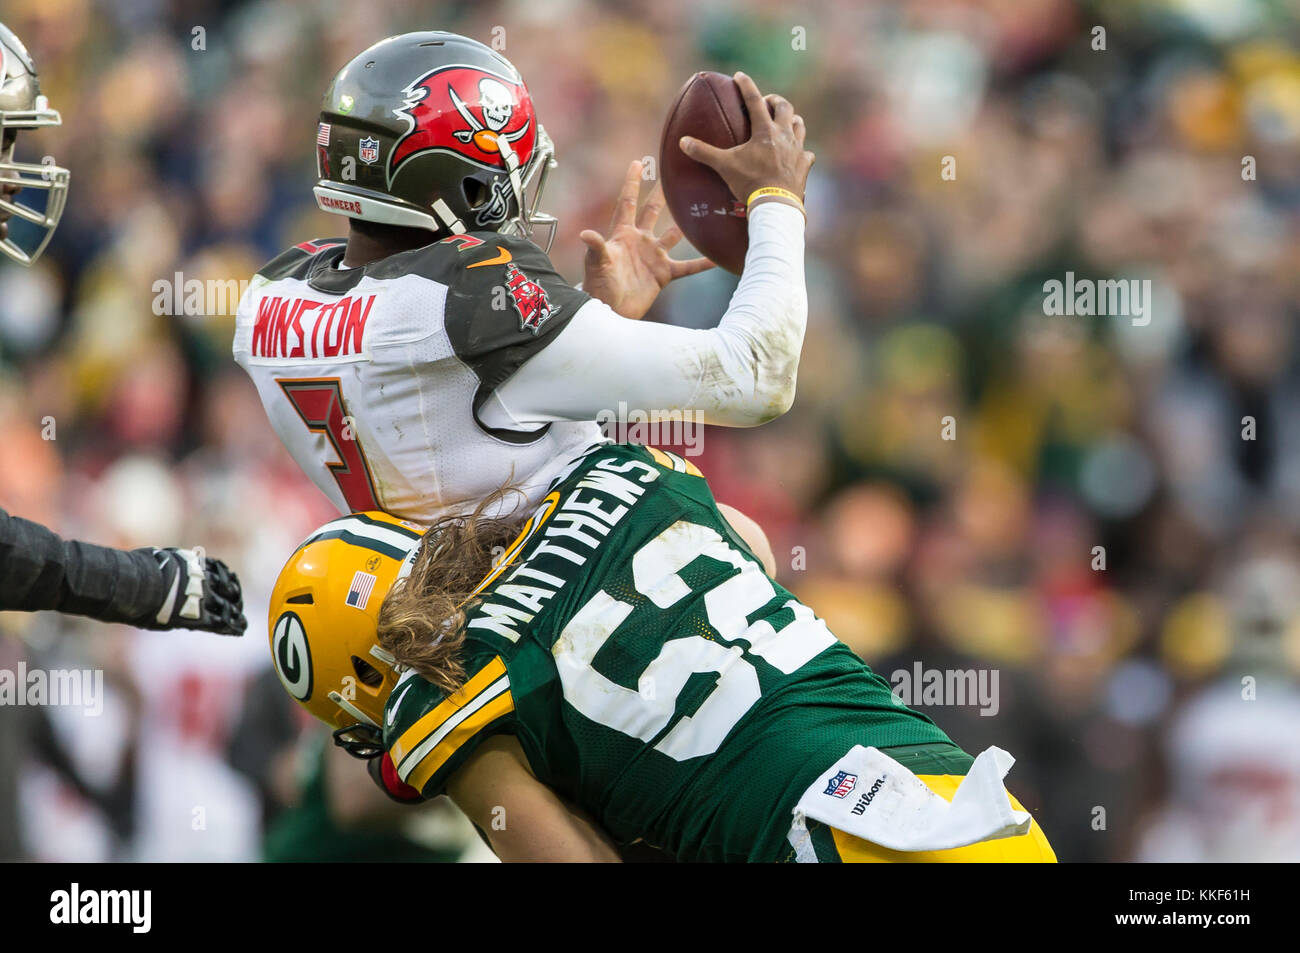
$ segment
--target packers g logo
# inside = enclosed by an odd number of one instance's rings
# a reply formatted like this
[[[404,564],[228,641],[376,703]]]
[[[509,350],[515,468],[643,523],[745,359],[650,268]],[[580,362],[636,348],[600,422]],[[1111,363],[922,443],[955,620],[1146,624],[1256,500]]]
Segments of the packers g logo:
[[[302,621],[296,613],[288,611],[280,616],[275,625],[271,641],[273,659],[277,674],[287,691],[300,702],[310,700],[312,689],[312,668],[310,652]]]

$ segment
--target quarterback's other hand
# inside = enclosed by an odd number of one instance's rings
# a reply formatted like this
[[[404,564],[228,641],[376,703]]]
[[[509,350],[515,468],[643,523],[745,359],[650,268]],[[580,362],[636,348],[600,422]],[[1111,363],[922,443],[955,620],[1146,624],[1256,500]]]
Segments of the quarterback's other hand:
[[[201,557],[195,549],[156,549],[152,550],[162,572],[167,593],[156,614],[141,623],[141,627],[152,629],[193,629],[234,636],[241,636],[248,625],[243,613],[242,594],[237,576],[219,560]]]
[[[746,202],[755,190],[769,186],[784,189],[803,199],[808,175],[816,156],[804,148],[806,130],[804,120],[784,97],[773,94],[764,97],[748,75],[738,71],[734,77],[744,99],[750,121],[751,135],[747,142],[729,149],[722,149],[688,136],[680,140],[680,147],[687,156],[708,166],[718,173],[739,201]]]
[[[622,316],[638,320],[648,311],[661,289],[674,279],[698,273],[714,266],[707,258],[677,260],[669,257],[669,252],[682,238],[682,231],[674,224],[656,239],[654,228],[665,202],[661,185],[657,184],[638,212],[637,202],[642,176],[642,162],[634,160],[629,167],[611,223],[608,238],[591,229],[582,231],[579,237],[587,246],[583,290],[605,303]]]

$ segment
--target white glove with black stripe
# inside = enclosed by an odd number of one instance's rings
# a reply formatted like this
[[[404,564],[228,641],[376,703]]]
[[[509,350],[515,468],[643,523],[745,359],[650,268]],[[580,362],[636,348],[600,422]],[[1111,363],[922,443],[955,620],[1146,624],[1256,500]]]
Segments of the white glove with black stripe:
[[[203,557],[194,549],[154,548],[153,552],[163,573],[166,596],[153,619],[142,626],[151,629],[193,629],[234,636],[241,636],[248,625],[243,613],[241,588],[237,576],[219,560]]]

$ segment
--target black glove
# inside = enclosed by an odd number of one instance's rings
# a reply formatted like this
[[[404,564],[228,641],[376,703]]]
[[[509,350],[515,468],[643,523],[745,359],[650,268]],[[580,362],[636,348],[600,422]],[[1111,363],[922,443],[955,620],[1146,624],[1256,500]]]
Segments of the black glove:
[[[243,613],[242,594],[237,576],[220,561],[210,558],[201,559],[195,550],[154,548],[153,552],[163,573],[167,594],[154,617],[144,622],[141,627],[152,629],[194,629],[234,636],[241,636],[248,625]]]

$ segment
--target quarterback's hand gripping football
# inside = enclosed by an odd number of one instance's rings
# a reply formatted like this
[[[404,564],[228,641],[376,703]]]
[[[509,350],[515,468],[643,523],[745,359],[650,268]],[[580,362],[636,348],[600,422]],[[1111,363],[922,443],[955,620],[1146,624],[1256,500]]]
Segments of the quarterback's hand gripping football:
[[[801,203],[805,192],[807,178],[815,159],[814,153],[804,149],[806,130],[804,120],[784,97],[773,94],[764,97],[748,74],[737,72],[734,77],[743,97],[750,120],[751,134],[747,142],[729,149],[722,149],[689,136],[681,138],[680,147],[687,156],[710,167],[718,173],[738,200],[746,202],[760,189],[778,190],[790,193]],[[753,201],[782,201],[779,197],[771,194]]]
[[[242,592],[237,576],[221,561],[200,556],[199,551],[170,548],[152,550],[164,577],[167,593],[155,616],[143,622],[141,627],[153,629],[193,629],[233,636],[241,636],[248,625],[243,613]]]
[[[662,288],[675,279],[700,272],[714,266],[707,258],[677,260],[669,257],[669,251],[682,240],[682,231],[674,224],[657,238],[653,229],[665,204],[662,187],[658,183],[638,212],[637,203],[643,168],[641,161],[633,161],[629,166],[607,238],[590,229],[582,231],[579,237],[587,246],[583,289],[624,317],[638,319],[644,316]]]

